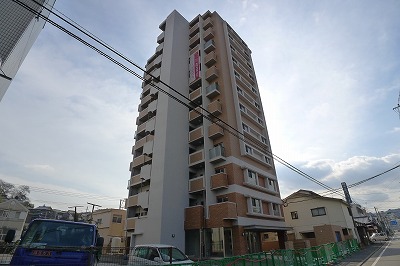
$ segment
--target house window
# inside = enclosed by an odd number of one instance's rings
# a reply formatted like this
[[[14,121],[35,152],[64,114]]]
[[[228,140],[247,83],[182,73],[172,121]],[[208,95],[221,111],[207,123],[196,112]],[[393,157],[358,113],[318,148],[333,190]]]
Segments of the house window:
[[[317,208],[311,209],[311,212],[313,217],[317,216],[321,216],[326,215],[326,212],[325,207],[321,207]]]
[[[246,153],[251,154],[253,154],[253,152],[252,148],[246,145],[245,146]]]
[[[291,211],[291,218],[294,219],[298,219],[298,212],[297,211],[293,211],[292,213]]]
[[[247,169],[248,177],[248,182],[252,184],[255,184],[256,186],[257,182],[257,175],[254,171],[248,170]]]
[[[113,215],[113,219],[112,222],[115,223],[121,223],[122,221],[122,215]]]
[[[251,198],[252,210],[253,213],[262,213],[261,208],[261,200],[259,199]]]

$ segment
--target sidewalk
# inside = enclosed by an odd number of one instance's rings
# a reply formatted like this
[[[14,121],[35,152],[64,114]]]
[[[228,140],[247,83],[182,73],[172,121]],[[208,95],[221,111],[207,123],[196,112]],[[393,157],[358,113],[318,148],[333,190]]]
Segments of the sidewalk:
[[[380,243],[373,243],[370,245],[362,248],[361,250],[354,253],[348,257],[345,258],[341,260],[337,263],[334,265],[339,266],[360,266],[367,260],[384,245],[385,241]]]

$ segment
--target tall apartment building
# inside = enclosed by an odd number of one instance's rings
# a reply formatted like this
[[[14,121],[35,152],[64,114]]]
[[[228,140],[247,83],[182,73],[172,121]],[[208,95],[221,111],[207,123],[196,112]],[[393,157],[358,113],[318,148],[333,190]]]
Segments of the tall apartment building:
[[[249,48],[234,30],[215,12],[208,11],[189,22],[174,10],[160,26],[161,32],[157,39],[158,46],[147,62],[145,80],[143,84],[135,137],[136,142],[132,149],[133,159],[130,165],[131,177],[128,183],[129,194],[126,201],[127,215],[126,231],[130,246],[146,243],[158,243],[171,244],[183,249],[188,254],[199,258],[238,255],[270,248],[284,248],[285,225],[280,194],[259,91]],[[152,83],[191,106],[187,107],[151,85]],[[233,127],[244,136],[245,141],[230,133]],[[190,100],[186,100],[171,89],[162,84],[160,80]],[[231,128],[218,120],[226,122]]]
[[[45,21],[34,14],[17,3],[11,0],[2,0],[0,3],[0,102],[3,97],[27,54],[44,26]],[[18,0],[36,11],[42,12],[40,13],[48,18],[50,12],[42,8],[43,5],[50,9],[54,6],[55,0],[36,0],[40,5],[37,4],[31,0]]]

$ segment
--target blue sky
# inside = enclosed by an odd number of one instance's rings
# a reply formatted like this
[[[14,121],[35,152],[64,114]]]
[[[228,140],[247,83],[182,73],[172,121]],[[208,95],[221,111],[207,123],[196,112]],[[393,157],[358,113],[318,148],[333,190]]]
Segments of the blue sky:
[[[143,67],[155,50],[159,24],[175,9],[188,20],[208,10],[218,12],[236,31],[250,47],[261,94],[273,152],[315,178],[334,188],[339,188],[341,182],[352,184],[380,173],[400,164],[400,118],[391,108],[397,106],[400,87],[400,1],[164,1],[58,0],[54,7]],[[36,206],[45,204],[61,209],[90,202],[107,207],[119,207],[119,200],[127,197],[127,186],[137,111],[141,90],[140,81],[52,26],[47,24],[24,62],[0,104],[0,179],[17,184],[25,184],[31,187],[30,198]],[[353,199],[371,211],[376,207],[380,210],[399,207],[400,168],[349,190]],[[321,193],[325,190],[276,162],[282,198],[299,189],[306,189]]]

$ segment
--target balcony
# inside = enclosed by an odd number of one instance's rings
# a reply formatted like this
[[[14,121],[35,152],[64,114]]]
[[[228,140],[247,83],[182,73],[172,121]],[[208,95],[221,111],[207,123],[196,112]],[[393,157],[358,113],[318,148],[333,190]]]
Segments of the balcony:
[[[138,195],[133,195],[135,196],[131,196],[127,198],[126,203],[126,207],[130,207],[137,206],[138,204]]]
[[[164,41],[165,34],[163,31],[157,38],[157,43],[160,44]]]
[[[204,45],[204,50],[207,54],[208,53],[212,51],[215,50],[215,45],[213,40],[211,40],[207,41]]]
[[[208,41],[214,37],[213,29],[212,28],[208,28],[204,33],[204,40],[207,41]]]
[[[163,50],[164,44],[162,43],[158,45],[156,49],[156,54],[161,54]]]
[[[136,225],[136,220],[138,219],[134,218],[127,218],[126,225],[126,230],[134,230]]]
[[[204,151],[202,150],[200,150],[193,153],[189,154],[189,167],[199,166],[200,164],[204,163]]]
[[[205,189],[204,180],[204,176],[199,176],[201,177],[194,178],[189,180],[189,193],[193,193],[203,191]]]
[[[217,116],[221,114],[222,112],[222,105],[220,101],[216,100],[217,101],[214,101],[208,104],[208,112],[212,114],[213,116]]]
[[[216,66],[214,66],[206,70],[205,77],[208,82],[211,82],[217,78],[218,78],[218,71]]]
[[[191,27],[189,32],[189,36],[191,37],[198,33],[199,31],[199,24],[198,22],[192,26]]]
[[[136,141],[134,146],[134,150],[136,150],[144,146],[145,144],[146,143],[154,140],[154,135],[147,135],[147,136],[140,139],[141,140]]]
[[[199,105],[202,103],[202,90],[200,86],[199,88],[198,88],[190,93],[189,95],[189,99],[193,102],[194,102]]]
[[[189,122],[197,125],[201,123],[203,119],[202,114],[202,108],[201,110],[200,106],[189,112]]]
[[[209,17],[203,21],[203,29],[206,30],[211,27],[213,26],[212,20],[211,17]]]
[[[190,38],[189,43],[189,47],[192,48],[193,48],[200,43],[200,33],[197,33],[197,34]]]
[[[238,218],[237,211],[236,203],[232,202],[221,202],[223,203],[219,203],[212,205],[209,206],[210,219],[221,222],[223,222],[223,220],[235,220]]]
[[[211,190],[214,190],[228,188],[228,177],[226,173],[219,173],[211,176]]]
[[[215,139],[222,137],[224,134],[223,128],[219,125],[214,123],[210,125],[208,129],[208,136],[209,138],[214,140]]]
[[[199,127],[189,132],[189,144],[195,145],[199,145],[203,143],[204,143],[204,138],[203,127]]]
[[[220,145],[217,146],[209,150],[209,157],[210,163],[217,163],[223,161],[225,161],[225,156],[224,147]]]
[[[220,95],[220,91],[219,86],[217,83],[213,83],[209,85],[206,89],[206,96],[210,99],[214,98],[216,96]]]
[[[208,53],[205,57],[205,65],[208,67],[210,67],[216,63],[217,59],[217,57],[215,51],[210,52],[212,53]]]
[[[185,208],[185,214],[184,229],[187,230],[196,229],[200,229],[204,227],[204,208],[201,204],[196,206],[192,206],[192,207]]]
[[[139,156],[138,156],[133,159],[133,162],[131,162],[131,168],[130,170],[137,167],[141,167],[146,164],[150,163],[152,159],[150,156],[144,154]]]

